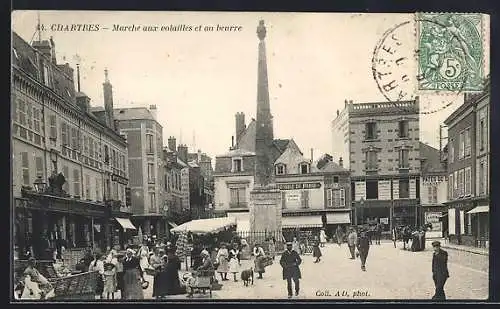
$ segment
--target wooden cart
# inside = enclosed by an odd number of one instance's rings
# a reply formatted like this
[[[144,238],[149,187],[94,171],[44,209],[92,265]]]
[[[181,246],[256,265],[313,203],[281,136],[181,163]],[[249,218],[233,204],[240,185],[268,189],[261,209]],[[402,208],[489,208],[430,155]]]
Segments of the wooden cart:
[[[190,286],[194,295],[194,293],[200,293],[205,294],[208,289],[210,298],[212,297],[212,290],[213,290],[212,286],[215,273],[213,270],[200,270],[198,271],[194,271],[193,273],[196,279],[196,283],[194,286]]]
[[[54,289],[55,298],[53,297],[48,300],[95,299],[96,284],[99,273],[94,271],[92,272],[84,272],[78,273],[76,272],[70,275],[63,277],[58,276],[52,265],[52,261],[37,261],[36,269],[50,282]],[[27,260],[16,260],[14,267],[15,270],[14,275],[14,284],[17,284],[23,276],[23,273],[27,266]]]

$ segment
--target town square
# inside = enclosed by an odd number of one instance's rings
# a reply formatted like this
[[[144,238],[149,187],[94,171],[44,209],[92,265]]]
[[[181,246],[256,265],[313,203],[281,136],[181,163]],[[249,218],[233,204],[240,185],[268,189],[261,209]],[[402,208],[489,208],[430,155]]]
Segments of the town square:
[[[12,198],[11,300],[17,301],[82,301],[98,303],[137,301],[284,300],[370,301],[374,300],[475,301],[489,299],[490,187],[490,132],[489,16],[483,14],[439,13],[372,14],[246,13],[139,12],[15,11],[13,17],[11,56]]]

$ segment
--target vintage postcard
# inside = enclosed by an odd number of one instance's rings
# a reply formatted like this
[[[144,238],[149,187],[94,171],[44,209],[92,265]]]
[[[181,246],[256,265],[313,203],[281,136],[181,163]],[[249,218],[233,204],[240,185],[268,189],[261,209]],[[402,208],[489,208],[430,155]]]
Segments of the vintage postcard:
[[[11,74],[12,237],[11,298],[17,301],[86,301],[91,302],[237,300],[325,300],[334,301],[357,300],[485,300],[489,298],[490,90],[489,16],[480,13],[424,12],[398,14],[337,13],[44,11],[14,11],[12,15]]]

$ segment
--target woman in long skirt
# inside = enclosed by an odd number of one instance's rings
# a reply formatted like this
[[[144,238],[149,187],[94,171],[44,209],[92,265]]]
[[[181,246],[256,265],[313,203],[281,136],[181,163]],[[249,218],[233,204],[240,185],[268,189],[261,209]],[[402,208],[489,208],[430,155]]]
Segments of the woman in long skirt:
[[[217,253],[216,260],[219,264],[217,268],[217,272],[220,274],[221,278],[222,281],[226,281],[228,280],[227,275],[228,270],[229,272],[229,254],[228,249],[227,249],[225,244],[221,244],[220,247],[221,247],[218,251]]]
[[[142,270],[140,266],[140,263],[138,258],[134,256],[134,250],[130,249],[127,249],[126,257],[123,262],[124,276],[124,285],[122,293],[122,299],[144,299],[144,296],[141,284],[142,275]]]
[[[276,255],[276,241],[274,237],[273,237],[269,239],[268,245],[268,249],[269,255],[272,260],[274,260]]]
[[[254,262],[255,266],[255,272],[259,273],[258,279],[262,279],[263,278],[262,274],[265,273],[265,268],[264,263],[265,257],[265,253],[262,247],[258,244],[256,244],[253,250],[253,254],[255,258]]]
[[[318,263],[319,262],[322,255],[320,248],[320,243],[318,238],[316,236],[316,238],[313,245],[313,257],[317,258],[316,259],[314,262],[314,263]]]
[[[239,256],[240,258],[240,253],[238,249],[238,245],[234,244],[232,249],[229,252],[229,273],[230,271],[233,275],[234,279],[235,282],[239,281],[237,279],[237,273],[239,273],[239,267],[240,263]]]

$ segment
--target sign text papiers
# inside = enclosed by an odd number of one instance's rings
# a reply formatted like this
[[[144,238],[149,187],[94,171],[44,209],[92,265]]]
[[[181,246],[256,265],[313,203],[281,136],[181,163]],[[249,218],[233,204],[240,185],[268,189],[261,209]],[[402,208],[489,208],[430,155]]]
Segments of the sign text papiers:
[[[314,182],[312,183],[281,183],[277,184],[278,189],[281,190],[292,190],[311,189],[317,189],[321,188],[321,183],[319,182]]]

